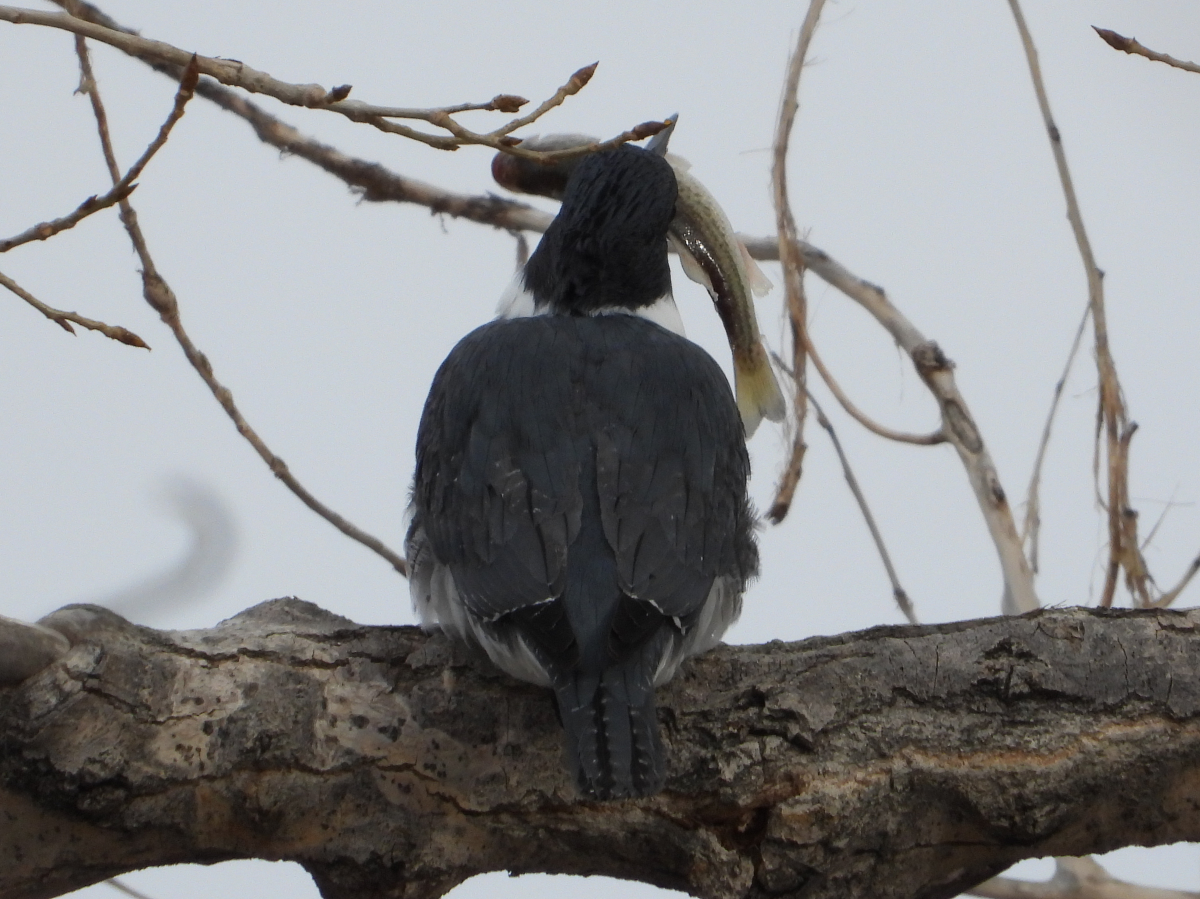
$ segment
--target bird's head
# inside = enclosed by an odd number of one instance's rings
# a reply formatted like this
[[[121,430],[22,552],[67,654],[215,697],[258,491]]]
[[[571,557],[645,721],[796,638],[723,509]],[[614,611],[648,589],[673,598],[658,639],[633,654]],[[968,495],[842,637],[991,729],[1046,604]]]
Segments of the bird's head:
[[[525,267],[525,284],[539,308],[548,306],[553,313],[590,314],[603,309],[637,309],[652,304],[671,290],[667,251],[667,234],[675,213],[677,186],[673,169],[662,157],[628,145],[584,157],[573,167],[564,192],[560,210]]]

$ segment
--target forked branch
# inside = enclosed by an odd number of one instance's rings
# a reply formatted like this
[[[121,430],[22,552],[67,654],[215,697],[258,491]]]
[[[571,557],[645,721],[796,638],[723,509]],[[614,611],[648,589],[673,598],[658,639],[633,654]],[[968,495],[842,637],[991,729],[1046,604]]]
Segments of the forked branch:
[[[119,200],[121,218],[142,266],[143,296],[173,333],[188,359],[235,425],[272,471],[302,502],[345,534],[383,557],[402,575],[408,574],[404,558],[375,537],[365,532],[319,501],[292,474],[284,461],[273,453],[240,412],[234,402],[231,391],[217,380],[210,361],[196,346],[183,326],[177,299],[166,280],[159,272],[151,255],[135,211],[127,199]],[[81,73],[80,91],[88,95],[93,108],[102,150],[115,185],[121,177],[109,131],[106,112],[94,75],[84,37],[76,35],[76,47]],[[177,102],[177,108],[182,115],[183,104]]]
[[[182,68],[193,62],[198,72],[224,84],[272,97],[288,105],[327,110],[387,132],[445,150],[455,150],[464,145],[480,145],[534,159],[572,156],[650,136],[667,127],[665,122],[646,122],[600,144],[543,154],[522,149],[508,137],[511,131],[531,122],[583,88],[595,71],[596,63],[579,70],[532,114],[510,122],[492,131],[480,133],[465,128],[451,115],[468,110],[495,110],[513,113],[528,101],[505,93],[484,104],[468,103],[434,109],[414,109],[375,105],[347,99],[352,87],[343,85],[328,89],[318,84],[298,84],[283,82],[240,61],[203,56],[123,30],[116,30],[87,17],[4,6],[0,6],[0,21],[56,28],[106,43],[132,56]],[[395,122],[396,117],[422,120],[448,131],[450,136],[432,134]],[[64,0],[63,5],[70,8],[70,0]]]

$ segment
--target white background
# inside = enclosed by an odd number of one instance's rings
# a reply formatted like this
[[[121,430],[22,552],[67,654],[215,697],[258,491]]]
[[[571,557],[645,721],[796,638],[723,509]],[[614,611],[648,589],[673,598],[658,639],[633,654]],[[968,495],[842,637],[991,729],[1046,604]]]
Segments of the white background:
[[[947,352],[1019,514],[1047,404],[1086,299],[1085,282],[1018,38],[1006,3],[845,3],[829,5],[805,70],[789,172],[797,220],[813,242],[874,283]],[[418,415],[434,369],[459,337],[489,317],[514,265],[510,235],[395,204],[362,204],[340,181],[258,142],[244,123],[197,98],[132,197],[159,267],[179,297],[185,324],[260,434],[319,498],[398,549]],[[56,238],[0,256],[0,269],[47,303],[134,329],[154,348],[149,354],[85,332],[73,338],[12,295],[0,294],[0,613],[32,620],[67,602],[96,600],[167,567],[188,548],[188,530],[154,502],[165,477],[183,474],[215,489],[238,522],[237,563],[207,596],[139,616],[156,627],[204,627],[268,598],[294,594],[362,622],[411,622],[406,586],[386,563],[335,531],[286,492],[238,435],[141,296],[135,258],[111,210]],[[240,59],[289,82],[351,83],[358,100],[429,107],[516,93],[540,102],[579,67],[600,60],[593,83],[531,130],[606,134],[679,111],[672,149],[688,158],[743,232],[770,233],[769,154],[782,75],[805,4],[609,3],[575,9],[557,3],[171,3],[112,0],[105,11],[145,34],[203,54]],[[1133,444],[1132,490],[1145,534],[1172,497],[1175,505],[1146,554],[1162,585],[1171,584],[1199,549],[1200,309],[1200,77],[1111,51],[1088,26],[1109,27],[1177,56],[1200,58],[1200,6],[1191,0],[1144,3],[1056,0],[1026,9],[1107,291],[1111,339],[1132,417],[1141,425]],[[795,640],[901,620],[825,435],[811,424],[804,477],[791,518],[761,534],[764,565],[730,641]],[[890,445],[860,430],[826,400],[923,622],[997,614],[1001,587],[995,555],[953,450]],[[79,78],[69,34],[0,22],[0,237],[67,212],[107,183],[87,99],[71,94]],[[1046,605],[1095,602],[1105,537],[1090,478],[1096,370],[1086,349],[1070,378],[1047,462],[1040,595]],[[910,364],[875,323],[838,292],[809,276],[813,338],[849,392],[876,417],[907,430],[933,429],[937,412]],[[493,190],[485,149],[444,153],[326,114],[255,99],[305,132],[406,175],[469,194]],[[138,156],[171,107],[174,85],[108,47],[92,46],[121,164]],[[134,873],[127,881],[157,897],[316,895],[299,867],[251,863]],[[1119,877],[1197,890],[1197,852],[1185,847],[1119,852],[1106,861]],[[676,294],[691,335],[728,367],[728,351],[706,295],[676,272]],[[766,424],[752,442],[757,503],[768,506],[786,438]],[[466,884],[456,895],[477,897],[549,883],[492,876]],[[760,322],[774,344],[782,332],[779,288],[759,305]],[[611,895],[615,885],[597,879],[570,889]],[[479,113],[464,120],[482,130],[499,116]],[[1027,863],[1022,873],[1042,877],[1048,863]],[[77,895],[116,895],[101,885]]]

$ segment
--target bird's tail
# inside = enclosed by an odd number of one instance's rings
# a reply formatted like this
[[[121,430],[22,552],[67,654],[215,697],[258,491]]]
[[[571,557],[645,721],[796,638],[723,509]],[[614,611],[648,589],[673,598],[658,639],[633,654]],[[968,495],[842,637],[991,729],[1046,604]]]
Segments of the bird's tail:
[[[648,796],[661,789],[665,778],[665,757],[658,730],[652,682],[644,671],[645,661],[635,656],[605,670],[600,676],[577,674],[555,689],[566,738],[569,763],[581,793],[588,798],[604,800]]]

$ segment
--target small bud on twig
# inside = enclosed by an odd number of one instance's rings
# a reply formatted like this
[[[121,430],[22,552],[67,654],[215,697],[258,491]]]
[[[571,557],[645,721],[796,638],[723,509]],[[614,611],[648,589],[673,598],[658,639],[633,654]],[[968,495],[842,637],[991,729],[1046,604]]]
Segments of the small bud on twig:
[[[519,96],[506,94],[501,94],[494,97],[490,103],[490,107],[494,110],[506,113],[516,113],[525,105],[529,102],[527,99]]]
[[[590,81],[598,66],[598,62],[580,69],[573,74],[564,88],[566,95],[573,95],[583,88]]]

